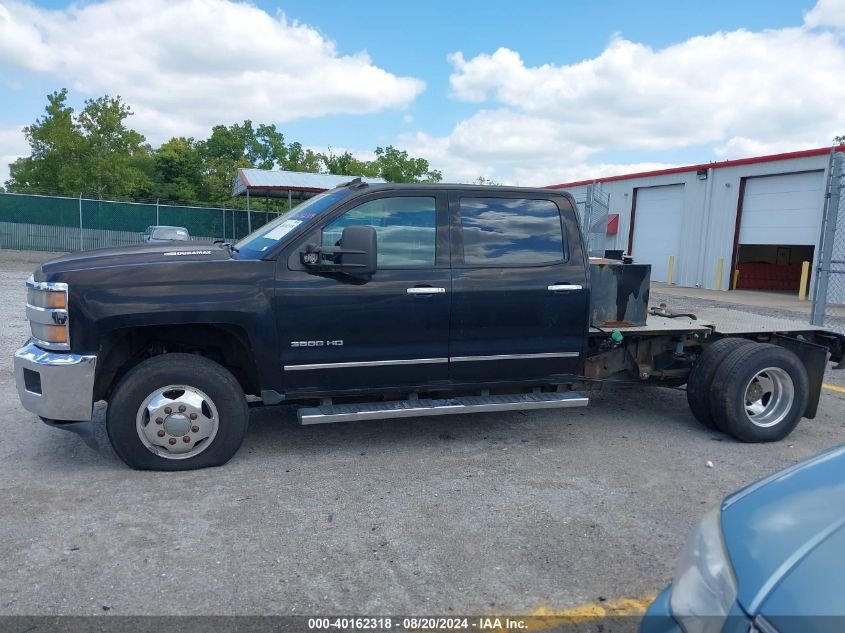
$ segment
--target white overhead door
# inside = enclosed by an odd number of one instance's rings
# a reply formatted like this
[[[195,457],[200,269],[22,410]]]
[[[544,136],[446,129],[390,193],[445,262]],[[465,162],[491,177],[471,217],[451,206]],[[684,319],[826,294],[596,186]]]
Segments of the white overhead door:
[[[677,264],[680,249],[682,216],[683,210],[684,184],[641,188],[636,189],[636,202],[632,251],[635,262],[651,264],[652,268],[651,280],[664,282],[668,280],[668,263],[670,257],[674,257]]]
[[[824,198],[824,180],[822,171],[748,178],[745,182],[739,239],[739,244],[800,245],[816,245],[819,239]]]

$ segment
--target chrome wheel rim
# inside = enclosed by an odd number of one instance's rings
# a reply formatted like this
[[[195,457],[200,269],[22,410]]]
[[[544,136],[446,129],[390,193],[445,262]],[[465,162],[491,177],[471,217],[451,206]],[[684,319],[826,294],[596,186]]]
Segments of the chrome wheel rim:
[[[136,429],[139,437],[146,448],[158,456],[168,459],[184,459],[195,457],[211,445],[217,433],[219,425],[219,414],[214,402],[202,390],[186,385],[169,385],[153,391],[142,403],[136,415]]]
[[[793,406],[795,399],[795,393],[793,381],[785,370],[775,367],[768,367],[756,373],[746,385],[744,406],[749,421],[756,426],[764,428],[775,426],[786,418]]]

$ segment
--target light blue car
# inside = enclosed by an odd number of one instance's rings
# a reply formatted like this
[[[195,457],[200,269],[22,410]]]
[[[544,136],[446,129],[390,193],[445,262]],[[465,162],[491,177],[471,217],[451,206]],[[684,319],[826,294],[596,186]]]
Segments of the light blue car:
[[[720,506],[708,512],[691,534],[676,566],[672,584],[659,595],[643,619],[640,633],[728,633],[795,633],[845,631],[845,446],[835,448],[753,484],[727,497]]]

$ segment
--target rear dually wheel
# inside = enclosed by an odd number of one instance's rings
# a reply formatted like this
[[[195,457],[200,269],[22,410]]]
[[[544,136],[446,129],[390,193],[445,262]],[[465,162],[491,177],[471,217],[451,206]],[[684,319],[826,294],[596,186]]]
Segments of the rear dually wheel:
[[[711,413],[719,428],[743,442],[769,442],[781,440],[792,432],[803,416],[809,397],[809,383],[806,369],[798,357],[790,351],[774,345],[758,343],[750,346],[741,346],[729,354],[719,366],[710,389]]]
[[[753,342],[743,338],[731,337],[721,339],[707,346],[703,351],[690,372],[687,382],[687,398],[690,409],[698,421],[707,428],[714,429],[718,428],[711,410],[710,388],[716,373],[724,359],[735,350],[744,346],[753,344]]]

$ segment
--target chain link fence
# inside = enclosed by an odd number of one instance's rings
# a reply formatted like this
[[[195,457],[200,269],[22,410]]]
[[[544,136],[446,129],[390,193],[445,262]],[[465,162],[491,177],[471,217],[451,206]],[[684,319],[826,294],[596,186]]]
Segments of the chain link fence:
[[[582,229],[590,257],[603,257],[606,247],[606,236],[610,205],[610,194],[603,191],[600,183],[586,185],[583,194],[575,196],[577,210],[581,221]]]
[[[845,152],[832,150],[825,204],[819,262],[813,300],[812,323],[845,333]]]
[[[0,249],[66,252],[138,243],[145,239],[144,231],[151,225],[185,226],[194,240],[239,239],[277,216],[275,211],[248,211],[241,209],[201,207],[99,200],[83,198],[7,193],[0,193]]]

